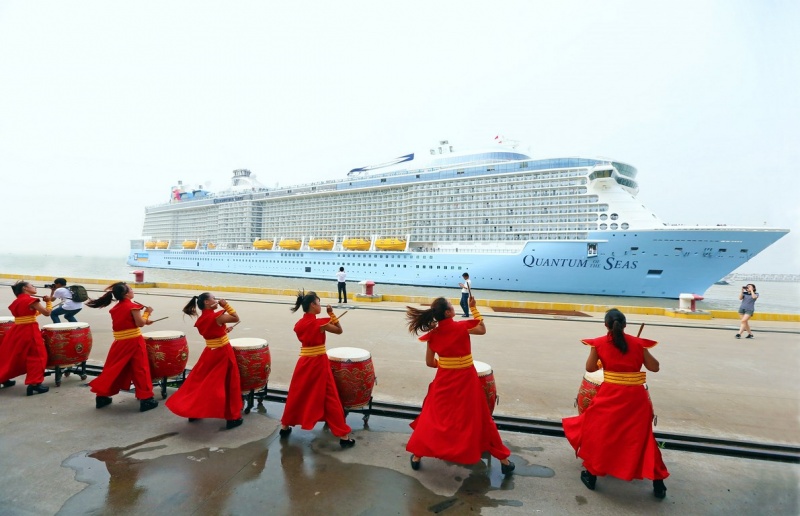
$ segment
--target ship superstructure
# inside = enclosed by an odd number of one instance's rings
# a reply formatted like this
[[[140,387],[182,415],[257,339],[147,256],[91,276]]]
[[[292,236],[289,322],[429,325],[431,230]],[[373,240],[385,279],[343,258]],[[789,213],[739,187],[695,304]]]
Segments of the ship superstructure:
[[[484,289],[662,297],[675,297],[682,292],[701,292],[788,232],[781,229],[671,226],[664,223],[638,201],[637,169],[615,160],[574,157],[536,160],[512,147],[495,147],[469,152],[457,152],[444,140],[421,159],[410,153],[384,164],[354,169],[342,179],[269,189],[256,181],[248,170],[235,170],[231,187],[223,192],[185,195],[179,187],[168,203],[147,208],[142,239],[133,240],[129,263],[142,266],[330,279],[341,264],[347,266],[349,278],[428,286],[450,286],[466,270]]]

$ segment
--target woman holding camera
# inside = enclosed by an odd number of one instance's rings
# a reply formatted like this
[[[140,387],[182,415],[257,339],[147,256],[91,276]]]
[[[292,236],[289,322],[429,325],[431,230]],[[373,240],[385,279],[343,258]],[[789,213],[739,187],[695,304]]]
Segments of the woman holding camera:
[[[184,313],[192,317],[198,317],[197,308],[202,312],[194,325],[205,341],[206,346],[191,373],[181,386],[166,402],[166,406],[176,415],[188,418],[190,422],[203,418],[221,418],[226,420],[226,428],[231,429],[241,425],[243,421],[241,414],[243,403],[241,394],[240,377],[236,357],[227,334],[230,330],[226,323],[239,323],[239,317],[234,308],[224,299],[217,300],[213,294],[206,292],[192,298],[183,309]]]
[[[124,282],[117,282],[106,288],[106,293],[97,299],[88,301],[86,305],[92,308],[102,308],[110,305],[113,298],[118,301],[110,310],[114,340],[109,351],[103,370],[99,376],[89,383],[90,390],[96,395],[96,408],[100,409],[112,403],[112,396],[124,389],[129,389],[132,382],[135,388],[135,395],[140,403],[140,413],[158,407],[158,403],[153,396],[152,381],[148,356],[145,341],[140,328],[153,323],[148,319],[153,310],[133,301],[134,291]]]
[[[41,314],[46,316],[50,315],[52,308],[52,297],[44,296],[40,299],[35,295],[37,291],[36,287],[26,281],[20,280],[11,287],[16,299],[9,305],[9,309],[14,317],[14,324],[4,336],[3,345],[0,349],[0,382],[3,387],[11,387],[16,383],[12,378],[26,373],[27,396],[48,392],[49,388],[41,385],[43,381],[47,360],[47,353],[39,326],[35,319]]]
[[[759,295],[756,291],[756,286],[753,284],[748,284],[742,288],[742,291],[739,296],[741,303],[738,312],[741,316],[741,323],[739,331],[735,336],[738,340],[746,332],[749,334],[744,338],[752,339],[754,337],[749,324],[749,320],[753,316],[755,303],[759,296]]]
[[[326,421],[332,434],[339,437],[341,448],[352,448],[356,441],[350,437],[351,428],[345,421],[344,412],[325,347],[326,333],[342,334],[342,327],[331,306],[327,306],[328,317],[322,318],[315,317],[322,311],[320,301],[315,292],[307,292],[298,292],[295,306],[290,311],[295,312],[302,306],[304,316],[294,325],[294,330],[301,344],[300,355],[292,376],[279,432],[281,438],[286,438],[291,433],[293,425],[299,424],[304,430],[310,430],[320,421]]]

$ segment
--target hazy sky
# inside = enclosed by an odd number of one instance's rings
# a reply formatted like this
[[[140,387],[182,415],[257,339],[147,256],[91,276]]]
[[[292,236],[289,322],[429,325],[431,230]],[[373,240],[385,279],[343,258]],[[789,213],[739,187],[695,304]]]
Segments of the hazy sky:
[[[800,94],[800,1],[475,1],[331,2],[139,1],[0,1],[0,169],[5,219],[1,251],[25,253],[127,255],[130,239],[141,236],[144,206],[166,201],[176,181],[219,189],[228,185],[233,169],[248,168],[267,186],[340,178],[353,168],[387,161],[447,138],[458,150],[488,143],[498,134],[522,141],[535,158],[582,155],[612,157],[638,167],[641,200],[667,223],[789,227],[793,232],[739,270],[743,272],[800,273]]]

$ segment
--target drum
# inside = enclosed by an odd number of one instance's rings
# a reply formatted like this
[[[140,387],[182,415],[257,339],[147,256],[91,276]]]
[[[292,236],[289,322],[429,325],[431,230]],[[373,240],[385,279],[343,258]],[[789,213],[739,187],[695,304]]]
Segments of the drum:
[[[47,352],[47,368],[65,367],[83,363],[88,359],[92,348],[92,337],[89,324],[84,322],[63,322],[43,325],[41,332]]]
[[[189,354],[189,347],[184,333],[180,331],[154,331],[142,334],[145,340],[152,378],[164,378],[176,376],[182,373],[185,369]]]
[[[3,340],[4,336],[8,331],[14,324],[14,317],[0,316],[0,345],[2,345]]]
[[[586,372],[580,385],[576,400],[576,404],[579,414],[582,414],[591,403],[601,385],[602,385],[604,376],[603,369],[600,369],[594,372]]]
[[[489,408],[491,414],[493,414],[495,407],[499,402],[496,387],[495,380],[491,366],[486,363],[478,361],[473,361],[474,366],[478,374]]]
[[[327,350],[328,357],[341,402],[345,410],[355,410],[369,406],[372,396],[372,392],[376,379],[371,355],[367,350],[350,347],[340,347]]]
[[[240,375],[240,385],[242,391],[248,391],[260,389],[267,385],[271,369],[271,357],[268,344],[265,339],[255,338],[237,338],[229,340],[234,351]]]

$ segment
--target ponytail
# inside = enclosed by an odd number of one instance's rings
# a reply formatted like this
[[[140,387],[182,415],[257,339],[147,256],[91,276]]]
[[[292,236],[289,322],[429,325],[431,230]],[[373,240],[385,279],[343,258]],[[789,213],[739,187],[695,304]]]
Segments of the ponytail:
[[[416,335],[421,331],[427,332],[436,328],[438,322],[446,318],[446,312],[448,308],[448,303],[445,298],[441,297],[434,300],[431,304],[431,308],[425,310],[421,310],[413,307],[407,306],[406,318],[408,322],[408,331]]]
[[[624,334],[624,329],[626,326],[626,319],[624,314],[617,309],[611,309],[605,313],[605,324],[609,331],[612,337],[614,346],[623,354],[627,353],[628,347]]]
[[[16,298],[22,294],[24,288],[28,285],[29,285],[29,282],[22,280],[18,280],[15,284],[11,286],[13,292]]]
[[[196,308],[199,302],[197,294],[190,299],[190,301],[183,307],[182,312],[188,315],[193,317],[197,317],[197,312]]]
[[[289,309],[291,312],[295,312],[302,306],[304,313],[307,313],[310,306],[313,302],[319,299],[317,295],[314,291],[310,291],[306,294],[304,290],[300,290],[297,294],[296,302],[294,307]]]
[[[120,301],[125,298],[126,295],[130,289],[125,282],[117,282],[105,288],[106,293],[99,298],[94,300],[90,300],[85,303],[88,306],[92,308],[103,308],[109,305],[113,299]]]

